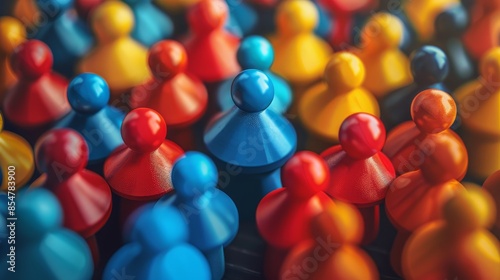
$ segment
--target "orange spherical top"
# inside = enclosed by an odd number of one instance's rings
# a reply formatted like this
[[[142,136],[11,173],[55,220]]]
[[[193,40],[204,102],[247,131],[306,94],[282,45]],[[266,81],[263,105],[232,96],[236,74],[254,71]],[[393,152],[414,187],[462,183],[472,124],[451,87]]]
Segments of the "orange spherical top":
[[[145,108],[138,108],[127,114],[123,121],[122,127],[121,131],[124,143],[133,150],[147,152],[156,150],[164,142],[167,132],[166,123],[160,114],[151,109]]]
[[[172,40],[165,40],[157,43],[150,48],[148,58],[148,63],[152,73],[158,79],[166,79],[171,78],[177,74],[184,72],[187,66],[187,62],[188,60],[186,52],[184,48],[181,44],[176,41]]]
[[[298,153],[293,157],[283,166],[281,179],[284,187],[294,196],[308,198],[319,192],[324,190],[329,183],[329,173],[327,165],[322,159],[312,152],[304,151]]]
[[[452,97],[448,94],[442,91],[434,89],[429,89],[424,91],[423,91],[416,96],[412,102],[411,111],[412,119],[420,130],[432,134],[441,132],[451,127],[456,118],[457,110],[456,105]]]

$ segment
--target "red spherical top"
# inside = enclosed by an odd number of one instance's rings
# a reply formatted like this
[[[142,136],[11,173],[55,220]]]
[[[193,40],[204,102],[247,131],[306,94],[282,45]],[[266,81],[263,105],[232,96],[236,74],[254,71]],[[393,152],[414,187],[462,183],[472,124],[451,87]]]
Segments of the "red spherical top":
[[[164,141],[167,133],[166,123],[160,114],[154,110],[147,108],[138,108],[128,113],[124,119],[121,130],[123,141],[131,149],[136,151],[149,152],[153,151],[160,147]]]
[[[50,72],[53,64],[53,56],[48,46],[43,42],[36,40],[30,40],[23,43],[17,47],[11,57],[11,66],[18,77],[28,79],[36,79],[45,74]]]
[[[184,48],[181,44],[176,41],[172,40],[165,40],[157,43],[150,48],[149,53],[148,60],[149,66],[154,76],[158,79],[166,79],[171,78],[177,74],[184,72],[187,66],[187,56],[186,52]]]
[[[380,119],[372,115],[365,113],[358,113],[352,115],[345,119],[341,126],[339,133],[339,140],[343,149],[351,158],[358,159],[368,158],[374,155],[382,149],[384,145],[386,137],[386,133],[385,128]]]
[[[412,101],[411,110],[412,119],[420,130],[429,133],[439,133],[449,128],[455,120],[457,112],[456,105],[452,97],[448,94],[442,91],[434,89],[428,89],[418,94]]]
[[[227,5],[224,1],[220,0],[203,0],[193,6],[188,12],[188,21],[190,26],[193,31],[198,33],[209,32],[215,29],[223,27],[226,21],[228,14],[228,9]]]
[[[329,170],[324,160],[314,153],[307,151],[303,151],[295,154],[283,167],[281,171],[281,178],[283,186],[294,196],[297,197],[309,198],[319,192],[324,190],[329,183]]]
[[[87,163],[89,153],[87,144],[81,135],[77,132],[71,129],[58,129],[54,130],[51,130],[40,137],[35,146],[35,156],[37,166],[40,172],[47,174],[49,180],[55,179],[59,181],[66,180],[74,174],[84,169]]]

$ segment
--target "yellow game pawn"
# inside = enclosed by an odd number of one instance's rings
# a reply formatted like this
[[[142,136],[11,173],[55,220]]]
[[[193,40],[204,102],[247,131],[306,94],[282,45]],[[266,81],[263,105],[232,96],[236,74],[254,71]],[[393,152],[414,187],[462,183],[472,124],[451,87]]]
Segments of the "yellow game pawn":
[[[278,6],[275,19],[276,23],[277,33],[269,39],[273,46],[275,54],[275,59],[271,69],[272,71],[288,80],[292,85],[299,84],[308,84],[320,80],[332,50],[330,46],[323,40],[314,34],[314,29],[318,22],[318,12],[313,3],[307,0],[289,0],[283,2]]]
[[[91,19],[91,24],[98,42],[94,49],[81,60],[79,67],[79,72],[92,72],[98,74],[106,80],[110,88],[112,95],[116,97],[130,89],[145,82],[151,77],[147,63],[147,49],[131,38],[129,33],[132,31],[134,23],[134,17],[132,12],[128,6],[124,3],[116,1],[107,1],[100,5],[93,13]]]
[[[459,106],[459,112],[461,117],[463,128],[463,140],[467,148],[469,156],[469,174],[479,179],[485,179],[491,174],[500,168],[500,63],[500,46],[487,52],[481,60],[479,68],[480,76],[478,79],[467,84],[458,89],[455,93]]]
[[[421,0],[417,1],[411,0],[413,1],[405,1],[404,10],[413,27],[414,27],[419,37],[420,41],[427,41],[433,37],[434,33],[434,25],[436,17],[442,12],[452,5],[456,5],[461,2],[457,0]]]
[[[2,102],[4,94],[9,87],[14,84],[17,79],[16,78],[11,69],[9,59],[15,48],[22,42],[26,39],[26,32],[24,27],[20,21],[15,18],[6,16],[4,17],[0,17],[0,103]]]
[[[363,86],[370,91],[379,99],[388,93],[394,90],[402,87],[412,82],[409,60],[405,54],[399,50],[399,44],[403,35],[403,27],[401,21],[396,17],[388,13],[381,12],[376,14],[371,17],[362,29],[361,38],[361,49],[355,52],[363,62],[366,70],[366,77]]]
[[[496,214],[495,205],[490,195],[485,191],[479,188],[471,188],[466,192],[458,193],[445,204],[443,211],[444,219],[428,223],[420,228],[410,237],[405,246],[402,259],[404,278],[409,280],[426,279],[458,279],[462,280],[491,279],[500,279],[500,246],[498,240],[487,230],[494,222]]]
[[[3,118],[0,114],[0,166],[3,177],[0,189],[2,191],[13,191],[11,183],[11,189],[8,188],[9,176],[9,171],[15,171],[15,185],[16,187],[14,191],[16,191],[21,187],[28,182],[33,174],[35,166],[33,152],[31,146],[25,139],[18,135],[8,131],[3,131]]]
[[[365,77],[365,68],[359,58],[353,54],[346,52],[340,52],[333,55],[325,69],[324,76],[324,82],[313,87],[309,90],[305,92],[299,104],[299,117],[302,123],[312,137],[309,140],[307,148],[318,152],[322,151],[326,148],[338,143],[338,135],[341,124],[347,117],[355,113],[363,112],[379,116],[379,107],[376,98],[367,90],[361,86]],[[320,144],[324,141],[324,145]]]

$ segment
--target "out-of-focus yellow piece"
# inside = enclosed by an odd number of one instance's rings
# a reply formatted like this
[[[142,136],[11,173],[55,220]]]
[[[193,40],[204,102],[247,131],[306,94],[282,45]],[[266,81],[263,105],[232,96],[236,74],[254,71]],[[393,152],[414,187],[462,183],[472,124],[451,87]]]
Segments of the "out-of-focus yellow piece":
[[[277,33],[270,38],[270,41],[273,46],[275,55],[275,61],[270,69],[293,84],[307,84],[320,80],[332,50],[330,46],[323,40],[314,34],[314,29],[318,22],[318,12],[313,3],[307,0],[288,0],[281,3],[278,7],[275,18],[277,30]]]
[[[79,66],[79,72],[92,72],[97,74],[104,78],[108,83],[113,96],[119,95],[133,87],[141,84],[145,82],[151,77],[147,63],[147,49],[131,38],[129,33],[132,31],[134,23],[134,17],[132,12],[128,6],[124,3],[116,1],[107,1],[100,5],[93,13],[91,21],[92,28],[97,38],[97,44],[91,52],[82,59]]]
[[[39,23],[40,18],[39,10],[36,4],[36,0],[17,0],[13,10],[13,15],[27,26],[32,27]]]
[[[340,52],[333,55],[326,67],[324,75],[324,82],[313,87],[309,90],[305,92],[299,104],[299,117],[302,123],[309,133],[330,143],[330,146],[338,142],[338,135],[341,124],[346,118],[352,114],[362,112],[369,113],[379,117],[379,107],[376,99],[373,94],[361,86],[365,78],[365,69],[362,62],[356,55],[346,52]],[[314,149],[314,147],[308,147]]]
[[[404,278],[410,280],[415,279],[500,279],[500,245],[497,239],[487,229],[494,223],[496,212],[495,205],[490,195],[485,191],[479,188],[469,188],[467,192],[458,193],[445,204],[443,211],[444,219],[426,224],[415,232],[406,243],[402,258]]]
[[[9,174],[8,176],[9,166],[12,166],[15,170],[15,181],[16,191],[29,181],[34,171],[35,166],[33,152],[31,146],[25,139],[18,135],[8,131],[3,131],[3,118],[0,114],[0,166],[3,177],[0,190],[4,191],[8,191]]]
[[[459,4],[461,2],[457,0],[408,0],[410,1],[405,1],[404,10],[412,25],[415,29],[419,36],[420,40],[425,41],[431,39],[434,34],[434,25],[436,17],[443,11],[450,6]]]
[[[16,77],[13,73],[10,66],[9,58],[12,53],[17,46],[26,39],[26,32],[25,28],[21,22],[15,18],[7,16],[4,17],[0,17],[0,103],[2,99],[3,101],[3,96],[7,88],[14,84]]]
[[[172,13],[176,14],[186,10],[186,9],[200,1],[201,0],[154,0],[155,4],[156,4],[166,11]]]
[[[459,106],[460,115],[463,125],[463,132],[462,136],[469,155],[469,173],[475,177],[482,179],[486,178],[495,171],[500,169],[500,46],[491,50],[484,55],[480,62],[479,70],[480,74],[479,78],[459,88],[455,93]]]
[[[399,50],[399,44],[403,35],[403,27],[401,21],[396,17],[388,13],[381,12],[374,15],[370,18],[362,29],[361,38],[361,49],[355,52],[363,62],[366,70],[366,77],[363,86],[373,93],[379,99],[388,93],[394,90],[402,87],[412,82],[409,60],[405,54]]]

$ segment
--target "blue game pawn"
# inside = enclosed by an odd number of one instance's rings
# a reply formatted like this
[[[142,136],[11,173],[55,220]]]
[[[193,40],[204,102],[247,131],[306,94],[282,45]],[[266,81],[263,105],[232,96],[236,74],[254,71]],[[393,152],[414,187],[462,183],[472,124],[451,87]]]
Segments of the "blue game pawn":
[[[446,84],[452,89],[455,89],[475,77],[475,66],[471,58],[465,48],[461,38],[469,24],[469,17],[465,8],[461,5],[456,5],[444,11],[437,16],[435,23],[435,44],[445,52],[448,58],[450,66],[450,72],[446,80]]]
[[[257,24],[259,17],[255,9],[241,0],[226,0],[229,10],[229,15],[228,19],[226,23],[226,29],[234,34],[238,36],[243,37],[253,32]]]
[[[205,258],[198,249],[188,243],[189,234],[186,222],[180,212],[172,207],[156,207],[152,204],[148,204],[135,212],[128,222],[129,230],[125,234],[130,243],[126,244],[113,255],[107,264],[103,274],[102,280],[130,279],[151,280],[174,280],[187,279],[210,280],[210,269]]]
[[[48,21],[44,24],[36,25],[29,36],[39,40],[47,44],[53,53],[54,63],[53,69],[59,73],[69,78],[73,77],[75,72],[75,68],[80,59],[89,51],[94,42],[92,34],[84,19],[80,18],[72,8],[73,4],[73,0],[36,0],[37,5],[44,18]]]
[[[63,213],[56,198],[47,190],[39,188],[18,195],[16,203],[16,215],[15,228],[16,235],[15,244],[15,257],[14,268],[10,268],[8,251],[0,256],[1,266],[0,279],[22,280],[29,279],[74,280],[90,280],[93,272],[93,263],[88,246],[82,238],[73,232],[61,227]],[[14,269],[16,273],[8,271]]]
[[[152,2],[152,0],[122,0],[130,6],[133,12],[135,20],[134,28],[131,34],[132,37],[148,48],[159,41],[170,37],[173,33],[174,26],[172,21],[167,14],[163,12],[156,6]]]
[[[284,79],[273,73],[269,70],[274,60],[274,51],[271,44],[264,38],[260,36],[249,36],[243,40],[238,50],[237,55],[238,62],[243,69],[257,69],[264,72],[268,76],[272,83],[274,88],[274,98],[269,107],[273,111],[280,114],[284,114],[292,103],[292,91],[289,85]],[[218,103],[222,111],[226,111],[233,107],[234,103],[231,96],[231,86],[233,78],[224,82],[219,88],[217,92]]]
[[[426,45],[414,51],[410,56],[411,64],[411,71],[413,75],[414,82],[406,86],[389,93],[380,103],[381,109],[381,118],[388,132],[397,125],[403,122],[411,120],[411,104],[415,96],[422,91],[428,89],[436,89],[449,92],[444,82],[449,72],[449,64],[446,54],[440,49],[434,46]]]
[[[114,149],[123,144],[120,128],[125,115],[123,112],[111,106],[107,105],[110,97],[109,88],[105,80],[96,74],[88,73],[77,75],[70,83],[67,92],[68,96],[68,100],[73,110],[64,118],[56,124],[55,128],[71,128],[79,132],[86,141],[89,148],[89,164],[98,164],[103,162],[111,153]]]
[[[218,173],[215,164],[204,154],[197,152],[187,152],[184,157],[180,158],[174,165],[172,171],[172,181],[176,194],[162,198],[157,204],[157,207],[162,208],[172,205],[180,210],[187,222],[189,229],[189,242],[200,250],[204,254],[208,261],[212,274],[212,280],[218,280],[222,279],[225,269],[224,253],[223,247],[227,245],[233,240],[237,233],[239,225],[238,211],[233,201],[223,192],[216,188],[218,177]]]

